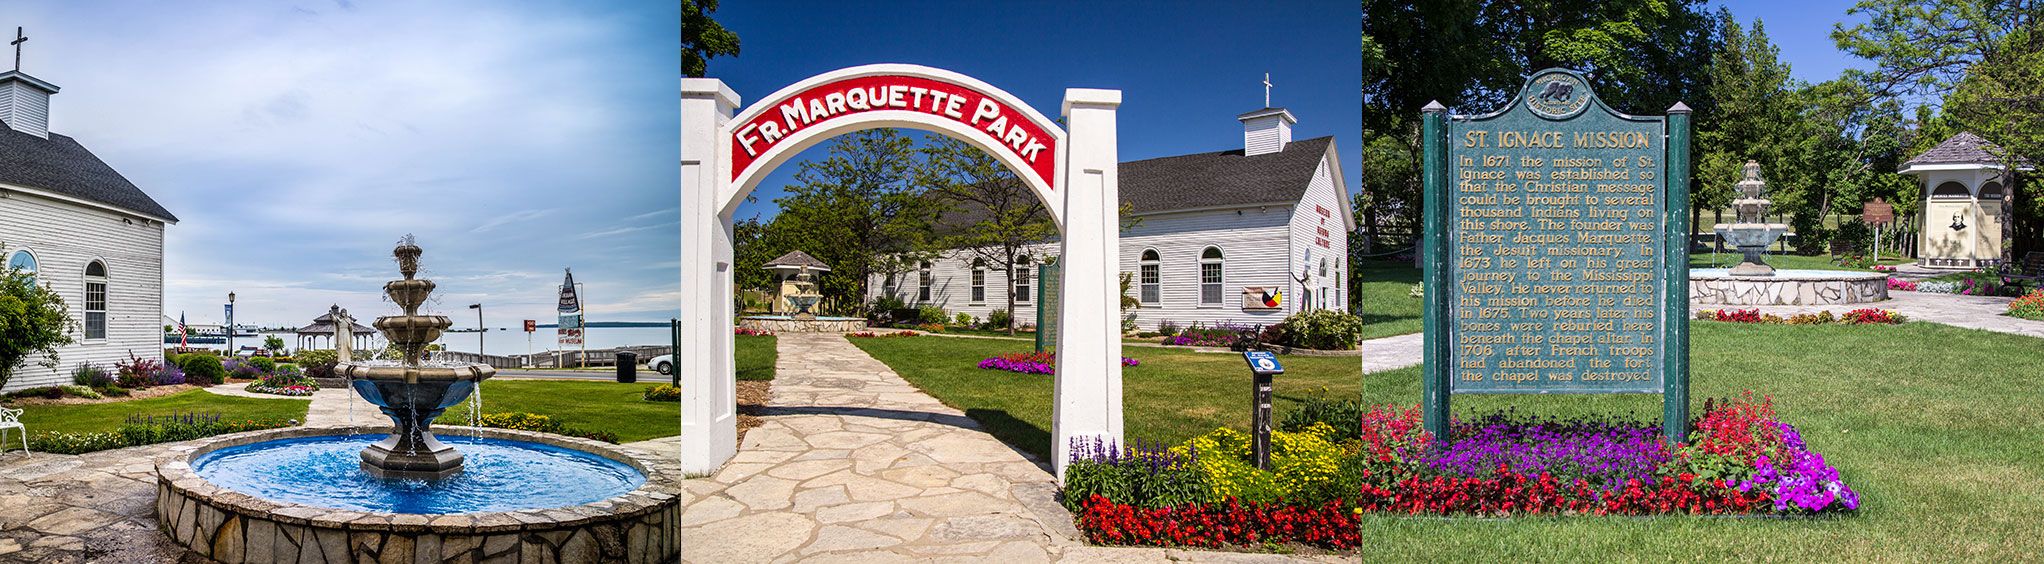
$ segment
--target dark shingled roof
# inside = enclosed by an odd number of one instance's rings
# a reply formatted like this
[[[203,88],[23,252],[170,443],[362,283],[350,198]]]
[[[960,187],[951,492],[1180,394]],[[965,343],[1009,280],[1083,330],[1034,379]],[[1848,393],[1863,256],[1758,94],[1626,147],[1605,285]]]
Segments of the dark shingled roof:
[[[70,137],[53,133],[45,139],[0,124],[0,182],[46,191],[61,195],[103,204],[175,222],[177,218],[131,182]]]
[[[1119,191],[1123,200],[1129,202],[1136,214],[1245,205],[1296,202],[1302,198],[1333,137],[1328,136],[1289,142],[1281,152],[1246,157],[1242,149],[1167,157],[1121,163],[1119,167]]]
[[[1970,132],[1960,132],[1936,146],[1904,163],[1904,167],[1915,165],[1946,164],[2000,164],[2002,148]],[[2018,165],[2029,165],[2028,161],[2017,157]]]
[[[803,251],[796,250],[766,262],[764,266],[769,268],[777,266],[789,266],[800,267],[805,266],[815,269],[829,270],[828,265]]]

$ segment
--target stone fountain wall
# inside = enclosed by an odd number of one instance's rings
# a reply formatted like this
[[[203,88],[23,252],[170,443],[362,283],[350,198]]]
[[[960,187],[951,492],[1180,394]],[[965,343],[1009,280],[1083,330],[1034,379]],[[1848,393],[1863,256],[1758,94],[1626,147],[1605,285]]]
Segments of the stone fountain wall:
[[[1888,275],[1839,271],[1822,275],[1807,275],[1764,277],[1754,276],[1692,276],[1689,285],[1690,303],[1694,305],[1838,305],[1869,303],[1888,300]]]
[[[470,563],[558,562],[563,563],[628,562],[676,562],[680,554],[679,467],[651,452],[582,439],[526,431],[462,428],[464,434],[535,442],[595,453],[631,465],[646,475],[646,483],[634,491],[597,502],[569,507],[488,513],[437,515],[373,513],[281,503],[214,486],[192,471],[189,460],[217,449],[277,439],[336,434],[337,429],[294,428],[234,434],[201,446],[173,447],[177,454],[159,463],[156,514],[161,531],[196,555],[225,563],[465,562]]]
[[[738,324],[739,327],[758,331],[769,331],[775,333],[849,333],[869,330],[865,319],[818,319],[814,320],[772,319],[753,317],[741,317]]]

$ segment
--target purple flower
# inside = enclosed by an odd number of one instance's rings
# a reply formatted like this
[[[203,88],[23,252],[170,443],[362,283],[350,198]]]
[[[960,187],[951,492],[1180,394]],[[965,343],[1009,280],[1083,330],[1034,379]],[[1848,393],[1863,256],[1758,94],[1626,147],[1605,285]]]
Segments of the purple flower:
[[[1809,450],[1793,426],[1774,422],[1783,433],[1782,457],[1759,456],[1755,461],[1756,473],[1738,485],[1739,491],[1746,492],[1758,487],[1772,494],[1777,512],[1788,512],[1793,508],[1814,513],[1832,509],[1835,501],[1837,510],[1855,510],[1859,504],[1859,496],[1844,484],[1836,469],[1827,465],[1821,455]]]
[[[1577,479],[1609,487],[1631,480],[1649,481],[1670,456],[1656,427],[1622,422],[1524,419],[1508,414],[1495,414],[1456,426],[1453,442],[1421,457],[1421,461],[1436,471],[1463,476],[1489,476],[1502,465],[1522,474],[1551,474],[1566,481]]]

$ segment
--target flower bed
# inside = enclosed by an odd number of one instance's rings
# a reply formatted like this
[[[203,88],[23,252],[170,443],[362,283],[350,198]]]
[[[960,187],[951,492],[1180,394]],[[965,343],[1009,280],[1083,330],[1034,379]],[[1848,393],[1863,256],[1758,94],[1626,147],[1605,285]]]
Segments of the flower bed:
[[[1317,411],[1362,415],[1336,424],[1290,418],[1272,437],[1269,469],[1254,468],[1246,434],[1224,428],[1167,449],[1141,445],[1126,449],[1094,442],[1076,442],[1061,495],[1090,541],[1103,544],[1216,547],[1226,545],[1262,546],[1293,543],[1345,550],[1361,543],[1359,521],[1365,514],[1468,516],[1719,514],[1813,515],[1857,510],[1859,498],[1790,425],[1778,421],[1769,399],[1742,398],[1707,402],[1686,444],[1667,445],[1655,424],[1616,420],[1535,418],[1507,413],[1452,423],[1451,441],[1439,446],[1424,432],[1418,407],[1358,407]]]
[[[771,330],[755,329],[743,327],[738,327],[734,329],[734,336],[772,336],[773,334]]]
[[[320,389],[316,381],[302,373],[295,365],[284,365],[266,373],[259,373],[257,381],[252,382],[245,387],[246,391],[260,393],[298,397],[309,396]]]
[[[2024,319],[2044,321],[2044,289],[2033,290],[2010,303],[2005,315]]]
[[[1843,324],[1899,324],[1906,321],[1906,317],[1893,311],[1874,308],[1861,308],[1835,316],[1827,310],[1816,313],[1795,314],[1785,318],[1774,314],[1764,314],[1756,309],[1734,310],[1701,310],[1694,315],[1697,320],[1742,323],[1802,325]]]
[[[920,333],[910,330],[901,330],[892,332],[878,333],[870,331],[865,331],[850,333],[846,335],[849,338],[890,338],[913,337],[921,335]]]
[[[58,454],[78,454],[118,448],[187,440],[229,433],[296,426],[299,421],[287,419],[261,419],[225,420],[218,414],[183,413],[179,414],[146,416],[138,415],[128,417],[117,430],[110,432],[40,432],[29,435],[30,450]]]
[[[1037,374],[1050,375],[1055,373],[1055,353],[1050,351],[1005,354],[981,360],[977,366],[982,369],[999,370],[1028,374]],[[1129,357],[1122,357],[1122,365],[1126,367],[1138,366],[1141,362]]]
[[[1888,288],[1892,291],[1918,291],[1919,286],[1917,282],[1910,281],[1897,278],[1889,278],[1887,282]]]

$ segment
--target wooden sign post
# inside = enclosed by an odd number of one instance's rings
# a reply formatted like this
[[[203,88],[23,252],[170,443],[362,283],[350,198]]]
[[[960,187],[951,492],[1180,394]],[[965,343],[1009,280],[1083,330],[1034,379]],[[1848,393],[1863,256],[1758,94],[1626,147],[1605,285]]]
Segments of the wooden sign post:
[[[1519,96],[1500,112],[1478,116],[1450,116],[1439,103],[1429,104],[1423,114],[1425,340],[1422,405],[1427,429],[1439,440],[1448,440],[1451,394],[1659,393],[1664,395],[1663,430],[1670,443],[1686,440],[1688,421],[1688,259],[1689,109],[1678,102],[1665,117],[1624,115],[1599,102],[1581,73],[1549,68],[1533,75]]]
[[[1880,247],[1882,239],[1882,228],[1894,220],[1894,209],[1892,204],[1888,203],[1882,198],[1877,197],[1872,201],[1863,204],[1862,221],[1875,227],[1875,238],[1873,244],[1874,255],[1873,259],[1877,264],[1880,259]]]

